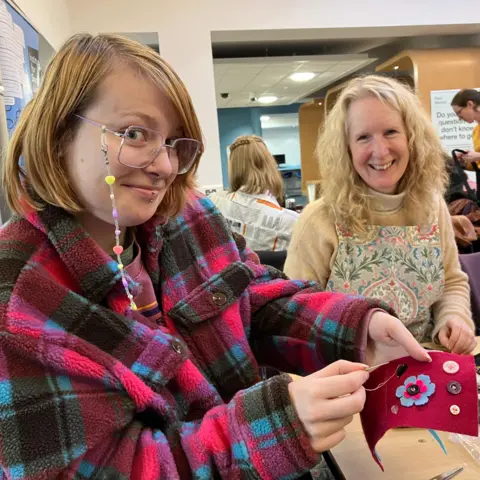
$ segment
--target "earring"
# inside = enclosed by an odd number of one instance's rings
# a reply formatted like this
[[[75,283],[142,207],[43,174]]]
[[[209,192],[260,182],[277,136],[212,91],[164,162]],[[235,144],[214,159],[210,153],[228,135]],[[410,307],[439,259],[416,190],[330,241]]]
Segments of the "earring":
[[[108,157],[108,146],[106,142],[106,127],[102,125],[101,144],[101,150],[104,156],[104,159],[107,171],[107,176],[105,177],[105,181],[109,187],[110,193],[110,197],[112,204],[112,214],[115,226],[115,244],[113,250],[117,257],[118,267],[121,273],[122,283],[130,303],[130,308],[133,310],[137,310],[137,306],[133,300],[133,297],[129,289],[128,283],[121,258],[121,253],[123,252],[123,248],[120,244],[120,236],[121,232],[118,219],[118,212],[117,210],[113,186],[116,180],[115,176],[112,174]]]

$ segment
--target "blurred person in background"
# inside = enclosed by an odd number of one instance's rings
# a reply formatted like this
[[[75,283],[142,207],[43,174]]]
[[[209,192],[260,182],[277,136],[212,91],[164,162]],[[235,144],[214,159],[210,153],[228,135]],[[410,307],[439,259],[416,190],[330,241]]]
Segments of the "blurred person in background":
[[[293,227],[299,217],[298,213],[280,206],[283,202],[284,192],[284,184],[275,160],[265,144],[262,138],[254,135],[238,137],[230,147],[230,154],[228,164],[230,191],[212,195],[211,199],[227,220],[233,231],[245,237],[248,247],[256,251],[285,251],[290,243]]]
[[[472,132],[473,150],[469,151],[465,154],[457,153],[457,156],[461,161],[465,168],[472,170],[472,163],[476,163],[480,167],[480,92],[474,89],[463,89],[454,96],[451,102],[452,109],[458,117],[460,119],[470,124],[475,122],[477,123]]]

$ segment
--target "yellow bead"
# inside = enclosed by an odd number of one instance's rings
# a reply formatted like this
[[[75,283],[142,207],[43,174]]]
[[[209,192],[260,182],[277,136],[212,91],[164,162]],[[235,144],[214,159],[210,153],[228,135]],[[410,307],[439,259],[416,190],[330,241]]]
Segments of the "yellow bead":
[[[124,269],[124,265],[122,264],[118,264],[118,266],[119,270],[123,270]]]
[[[137,305],[136,307],[135,301],[134,303],[132,300],[131,305],[132,310],[136,311],[137,309],[138,311]]]
[[[114,184],[116,179],[115,180],[115,176],[111,175],[109,175],[105,177],[105,180],[107,184],[112,185]]]

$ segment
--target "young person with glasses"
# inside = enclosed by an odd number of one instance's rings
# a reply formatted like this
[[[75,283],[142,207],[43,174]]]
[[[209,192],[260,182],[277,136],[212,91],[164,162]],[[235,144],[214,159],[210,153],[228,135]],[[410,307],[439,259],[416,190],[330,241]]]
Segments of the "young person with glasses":
[[[364,298],[322,292],[313,282],[289,281],[276,270],[260,265],[241,237],[234,237],[211,201],[195,193],[195,176],[203,148],[202,133],[188,92],[175,72],[151,49],[130,40],[110,35],[78,35],[67,41],[50,63],[39,91],[25,109],[12,138],[3,169],[3,189],[15,216],[0,231],[0,466],[3,478],[36,480],[51,478],[167,479],[186,478],[297,478],[317,464],[319,453],[341,442],[352,416],[363,408],[366,366],[408,354],[428,362],[428,354],[396,318]],[[297,380],[284,373],[261,382],[259,365],[269,365],[281,371],[305,375]]]

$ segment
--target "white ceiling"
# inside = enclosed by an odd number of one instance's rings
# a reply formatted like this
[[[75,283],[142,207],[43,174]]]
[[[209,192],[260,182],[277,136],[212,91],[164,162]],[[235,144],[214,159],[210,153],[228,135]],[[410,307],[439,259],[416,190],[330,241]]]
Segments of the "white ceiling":
[[[276,95],[278,99],[272,106],[292,104],[301,100],[321,88],[374,62],[376,58],[370,58],[365,54],[356,54],[352,55],[332,55],[248,58],[214,59],[214,69],[217,103],[217,108],[249,107],[263,105],[256,101],[252,102],[250,98],[257,98],[264,95]],[[315,72],[318,76],[307,82],[295,82],[288,78],[293,72]],[[221,93],[228,93],[228,98],[222,98]]]
[[[288,29],[238,30],[211,31],[212,43],[216,44],[238,42],[251,42],[282,41],[293,42],[297,41],[325,39],[329,40],[338,39],[385,38],[386,42],[397,37],[414,37],[424,35],[454,35],[477,34],[480,29],[480,23],[471,23],[467,24],[429,25],[414,25],[373,27],[365,28],[361,27],[355,28],[310,28]]]

